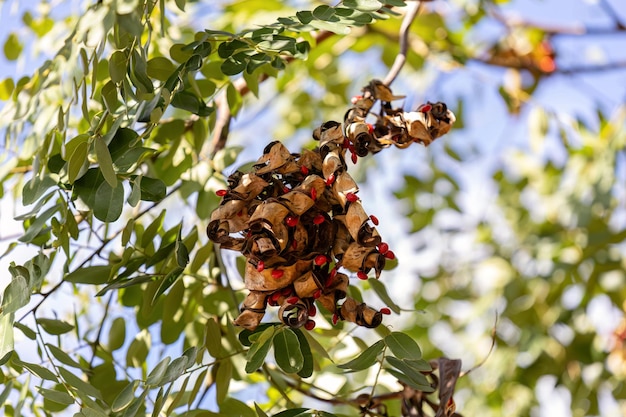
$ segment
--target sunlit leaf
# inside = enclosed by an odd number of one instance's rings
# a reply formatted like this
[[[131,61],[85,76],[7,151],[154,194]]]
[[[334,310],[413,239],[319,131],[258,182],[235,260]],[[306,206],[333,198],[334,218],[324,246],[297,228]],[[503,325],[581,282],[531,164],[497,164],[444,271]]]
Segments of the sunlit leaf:
[[[361,352],[358,356],[350,361],[343,364],[337,365],[339,368],[352,370],[357,371],[363,370],[369,368],[376,363],[378,356],[383,350],[385,346],[385,342],[382,340],[380,340],[375,343],[366,349]]]

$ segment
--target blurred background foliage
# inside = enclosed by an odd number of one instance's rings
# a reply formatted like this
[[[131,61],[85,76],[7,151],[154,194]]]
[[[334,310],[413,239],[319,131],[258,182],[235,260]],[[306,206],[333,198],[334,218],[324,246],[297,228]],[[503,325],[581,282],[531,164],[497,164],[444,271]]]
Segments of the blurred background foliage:
[[[375,366],[352,374],[339,367],[393,330],[407,333],[420,345],[423,359],[461,358],[465,375],[457,381],[456,410],[467,416],[620,416],[626,414],[626,143],[624,98],[626,94],[626,10],[620,1],[453,0],[424,1],[411,29],[407,63],[392,89],[408,96],[401,105],[409,109],[429,100],[447,102],[458,118],[454,131],[427,148],[389,149],[350,168],[360,183],[363,206],[381,220],[379,229],[399,258],[397,268],[385,272],[380,281],[402,312],[385,319],[386,328],[373,331],[330,325],[330,317],[320,315],[315,331],[304,332],[315,357],[313,377],[304,379],[283,371],[270,354],[258,372],[246,374],[246,365],[256,352],[240,342],[230,322],[244,296],[235,258],[215,250],[203,231],[228,173],[256,159],[269,141],[280,139],[293,151],[312,146],[311,132],[325,120],[342,120],[351,98],[372,78],[383,78],[398,53],[404,1],[348,0],[340,2],[254,0],[238,1],[132,0],[20,2],[1,1],[0,122],[4,150],[0,155],[2,303],[0,322],[1,402],[5,415],[272,415],[289,408],[315,416],[318,410],[347,415],[358,413],[357,394],[381,395],[401,389],[394,377]],[[365,281],[351,291],[380,308],[385,302]],[[400,399],[386,399],[389,416],[400,415]]]

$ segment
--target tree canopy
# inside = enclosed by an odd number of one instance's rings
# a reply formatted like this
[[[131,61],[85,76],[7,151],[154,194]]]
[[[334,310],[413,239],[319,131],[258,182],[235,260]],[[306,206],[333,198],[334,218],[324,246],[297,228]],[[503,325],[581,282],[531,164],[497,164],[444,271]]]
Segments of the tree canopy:
[[[4,57],[0,61],[1,205],[0,406],[5,415],[150,416],[380,416],[623,415],[626,411],[626,109],[626,54],[617,45],[626,37],[626,10],[615,1],[400,0],[284,1],[100,0],[26,3],[0,0]],[[262,259],[245,234],[224,233],[216,219],[239,231],[262,232],[276,252]],[[306,262],[310,287],[300,290],[275,284],[301,262]],[[275,286],[255,300],[248,276],[263,276]],[[235,320],[244,307],[262,322]],[[281,200],[262,214],[253,214],[261,203]],[[234,200],[237,211],[219,209]]]

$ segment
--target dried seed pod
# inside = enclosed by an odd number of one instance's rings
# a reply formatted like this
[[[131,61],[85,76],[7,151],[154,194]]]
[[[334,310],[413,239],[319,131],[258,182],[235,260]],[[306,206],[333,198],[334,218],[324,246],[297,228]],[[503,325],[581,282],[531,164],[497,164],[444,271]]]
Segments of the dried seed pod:
[[[313,151],[305,150],[300,154],[291,153],[278,140],[268,144],[250,173],[235,172],[227,178],[228,188],[217,192],[223,198],[220,206],[213,211],[207,230],[208,237],[226,248],[240,251],[247,259],[244,282],[249,291],[235,324],[251,329],[259,325],[267,305],[280,306],[279,317],[288,326],[312,329],[316,323],[308,318],[315,313],[315,300],[333,314],[333,322],[344,319],[366,327],[374,327],[381,322],[382,313],[348,298],[339,308],[337,304],[347,296],[348,277],[337,270],[342,267],[358,273],[359,278],[366,278],[371,270],[379,277],[386,260],[396,258],[374,228],[378,223],[378,219],[365,213],[357,194],[358,186],[346,170],[346,151],[354,163],[361,157],[392,145],[403,149],[415,142],[427,145],[448,131],[456,119],[443,103],[427,103],[414,112],[392,107],[390,102],[403,97],[394,95],[381,81],[375,80],[363,88],[363,94],[352,99],[353,107],[345,113],[343,126],[335,121],[326,122],[313,132],[313,138],[319,141],[319,148]],[[366,119],[376,100],[381,100],[381,111],[373,127]]]

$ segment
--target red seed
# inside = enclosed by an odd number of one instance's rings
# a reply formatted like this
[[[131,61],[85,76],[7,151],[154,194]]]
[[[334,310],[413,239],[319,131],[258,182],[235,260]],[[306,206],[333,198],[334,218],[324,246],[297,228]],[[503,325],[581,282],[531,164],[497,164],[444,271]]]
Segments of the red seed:
[[[224,189],[219,189],[221,190],[218,190],[214,193],[218,196],[221,197],[225,196],[228,192],[228,191]]]
[[[289,215],[285,217],[285,222],[288,226],[293,227],[295,227],[298,223],[299,219],[297,216],[293,216]]]
[[[308,175],[309,174],[309,170],[306,166],[302,165],[300,168],[300,172],[304,175]]]
[[[314,329],[316,324],[315,321],[311,320],[307,320],[307,321],[304,325],[305,329],[310,331],[310,330]]]
[[[315,305],[311,305],[308,310],[309,317],[310,316],[315,316],[317,312]]]
[[[376,216],[372,215],[370,215],[370,218],[373,224],[377,226],[378,224],[379,226],[379,220]]]
[[[275,279],[279,279],[284,275],[284,271],[280,269],[276,269],[271,272],[271,276]]]
[[[284,296],[288,296],[292,294],[292,289],[289,287],[284,287],[280,292],[280,294]]]
[[[366,280],[368,279],[368,275],[363,271],[358,271],[357,273],[357,277],[362,280]]]
[[[350,202],[352,203],[358,201],[359,199],[359,197],[355,194],[350,192],[346,194],[346,199]]]
[[[257,267],[256,268],[258,272],[262,272],[265,268],[264,261],[263,262],[262,260],[257,263]]]
[[[319,214],[314,217],[313,222],[315,225],[319,225],[325,222],[325,217],[321,214]]]
[[[352,152],[351,155],[351,160],[353,164],[356,164],[358,160],[358,157],[356,153]]]
[[[333,313],[332,320],[332,324],[335,325],[336,325],[339,320],[339,316],[335,313],[334,315]]]
[[[379,244],[378,247],[379,252],[384,255],[389,252],[389,247],[387,243],[383,242]]]
[[[327,257],[324,255],[319,255],[315,257],[314,262],[317,266],[321,266],[327,263]]]
[[[433,107],[429,104],[424,104],[418,108],[418,111],[425,113],[428,113],[432,108]]]
[[[275,302],[282,296],[281,292],[277,291],[270,296],[270,300],[274,301]]]
[[[385,253],[384,252],[384,257],[390,260],[391,260],[395,259],[395,255],[393,251],[390,250]]]
[[[385,315],[389,315],[391,314],[391,310],[390,309],[385,307],[385,308],[380,309],[380,313]]]
[[[313,298],[315,299],[319,299],[322,295],[322,291],[321,289],[317,289],[313,294]]]
[[[317,190],[314,188],[312,188],[310,192],[310,195],[311,199],[316,200],[317,198]]]
[[[372,124],[368,123],[367,122],[368,132],[370,134],[372,134],[374,130],[374,128]]]
[[[335,180],[335,176],[334,173],[332,174],[330,174],[328,178],[327,178],[325,182],[326,186],[329,186],[333,184]]]
[[[285,194],[291,191],[288,187],[284,186],[283,189],[283,193],[285,193]]]
[[[292,296],[288,298],[287,297],[286,302],[289,304],[295,304],[299,302],[299,298],[296,296]]]

